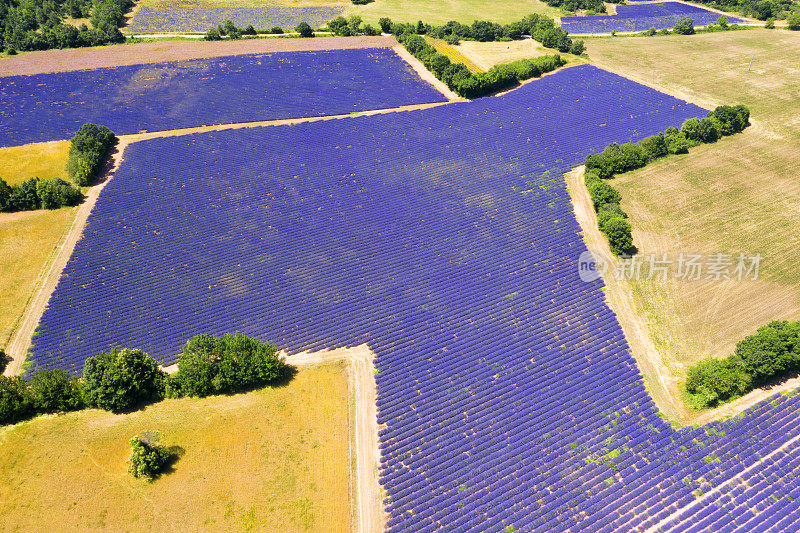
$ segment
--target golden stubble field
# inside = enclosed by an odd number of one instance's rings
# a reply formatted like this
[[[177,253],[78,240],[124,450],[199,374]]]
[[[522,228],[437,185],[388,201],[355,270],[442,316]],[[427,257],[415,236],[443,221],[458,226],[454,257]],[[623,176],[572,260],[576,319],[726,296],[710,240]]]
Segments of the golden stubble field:
[[[680,379],[688,366],[703,357],[726,357],[741,339],[772,319],[800,319],[800,160],[800,33],[777,30],[751,30],[680,37],[588,39],[589,56],[596,65],[706,107],[743,103],[751,109],[752,126],[743,133],[692,149],[688,155],[672,156],[616,178],[612,184],[623,194],[623,209],[629,213],[634,229],[634,242],[642,256],[667,253],[671,259],[681,253],[762,255],[757,281],[716,281],[642,280],[630,283],[637,309],[647,323],[663,360]]]
[[[289,384],[238,395],[163,401],[125,416],[94,410],[41,418],[0,429],[0,529],[7,531],[53,531],[96,530],[119,531],[303,531],[350,532],[350,433],[348,424],[349,396],[345,363],[333,363],[302,369]],[[144,430],[160,430],[163,444],[182,448],[182,455],[172,466],[172,471],[149,483],[126,474],[130,437]]]
[[[7,345],[30,299],[37,287],[38,277],[52,257],[55,248],[62,241],[73,221],[77,208],[64,208],[52,211],[44,210],[14,213],[0,213],[0,350]],[[47,178],[57,177],[66,178],[65,167],[69,142],[55,142],[0,149],[0,175],[10,186],[34,177]]]

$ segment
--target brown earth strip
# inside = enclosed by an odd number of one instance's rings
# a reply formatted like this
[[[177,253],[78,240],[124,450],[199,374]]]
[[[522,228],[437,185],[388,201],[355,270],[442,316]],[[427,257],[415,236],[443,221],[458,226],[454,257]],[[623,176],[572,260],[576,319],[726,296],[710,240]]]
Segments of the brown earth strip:
[[[335,37],[254,39],[215,42],[199,41],[170,41],[100,47],[29,52],[0,59],[0,76],[28,75],[121,66],[261,53],[390,47],[397,46],[397,41],[391,36],[371,37]]]

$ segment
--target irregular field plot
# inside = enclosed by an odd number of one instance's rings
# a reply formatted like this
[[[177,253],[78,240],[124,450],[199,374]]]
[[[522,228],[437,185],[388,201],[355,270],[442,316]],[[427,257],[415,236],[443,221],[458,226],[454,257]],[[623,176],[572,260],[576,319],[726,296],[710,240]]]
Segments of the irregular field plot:
[[[365,5],[350,5],[344,15],[359,14],[366,22],[376,24],[381,17],[388,17],[397,22],[409,22],[416,23],[419,19],[429,24],[444,24],[452,19],[469,25],[476,20],[490,20],[500,23],[508,23],[516,21],[531,13],[547,14],[551,16],[558,15],[559,11],[538,0],[510,0],[488,3],[484,0],[452,0],[445,2],[432,2],[428,0],[378,0]]]
[[[700,26],[715,23],[722,14],[696,6],[689,5],[678,2],[665,2],[634,5],[616,5],[616,14],[612,15],[582,16],[573,16],[561,17],[561,28],[574,34],[591,33],[630,32],[645,31],[653,27],[657,29],[672,28],[682,18],[692,18],[695,26]],[[726,15],[730,24],[744,20],[731,15]]]
[[[42,418],[0,429],[0,525],[3,530],[121,530],[329,531],[350,532],[348,397],[346,369],[338,364],[304,369],[288,385],[239,395],[195,399],[167,400],[131,414],[119,416],[96,410]],[[150,484],[127,475],[125,462],[130,452],[128,441],[133,435],[146,430],[160,430],[164,444],[183,448],[183,455],[173,466],[173,470]]]
[[[67,174],[65,168],[69,147],[69,142],[61,141],[24,146],[0,148],[0,178],[4,179],[9,185],[15,185],[34,177],[43,179],[58,178],[67,179]]]
[[[204,32],[230,19],[237,27],[243,28],[251,24],[257,29],[268,29],[277,26],[291,32],[301,22],[305,21],[314,28],[324,26],[327,22],[342,13],[344,7],[329,6],[325,7],[303,7],[269,6],[247,7],[229,6],[219,7],[200,5],[186,7],[163,3],[159,5],[143,5],[136,13],[126,29],[133,33],[162,32]]]
[[[761,270],[758,282],[640,282],[633,287],[635,297],[666,362],[680,375],[685,367],[703,357],[729,355],[738,341],[772,319],[796,319],[800,313],[800,238],[796,229],[800,226],[800,186],[797,179],[800,156],[800,101],[797,97],[798,66],[795,58],[800,55],[800,40],[792,33],[755,30],[741,33],[700,35],[690,41],[668,37],[657,43],[639,38],[634,42],[592,40],[591,46],[596,60],[627,75],[651,79],[653,83],[700,101],[742,103],[751,107],[753,125],[743,133],[694,150],[686,156],[669,158],[618,178],[614,183],[623,193],[624,207],[633,220],[635,242],[642,254],[690,252],[762,254]],[[750,72],[748,65],[755,55]]]
[[[153,131],[216,124],[338,114],[410,104],[446,101],[444,96],[418,77],[411,67],[389,48],[374,48],[241,56],[36,75],[0,77],[0,147],[40,141],[69,138],[84,122],[91,122],[106,125],[118,134],[128,134],[143,130]]]

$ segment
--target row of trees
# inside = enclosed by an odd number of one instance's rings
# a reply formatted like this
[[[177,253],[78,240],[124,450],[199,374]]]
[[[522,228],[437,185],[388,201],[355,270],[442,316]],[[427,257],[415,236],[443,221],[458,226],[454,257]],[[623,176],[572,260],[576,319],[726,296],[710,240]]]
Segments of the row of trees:
[[[415,34],[402,33],[396,37],[410,53],[420,60],[438,78],[447,84],[449,88],[461,96],[468,98],[477,98],[512,86],[523,80],[539,76],[544,73],[552,71],[566,63],[560,55],[543,56],[531,59],[525,59],[506,64],[496,66],[486,72],[472,73],[463,63],[454,63],[447,57],[436,52],[434,48],[428,44],[422,36]]]
[[[61,370],[43,370],[34,374],[29,383],[19,376],[13,378],[0,376],[0,424],[12,423],[37,414],[72,411],[92,406],[117,413],[129,411],[142,404],[163,399],[237,392],[270,383],[289,375],[291,370],[278,355],[278,349],[268,344],[238,333],[216,338],[203,334],[188,341],[179,359],[178,372],[169,376],[160,369],[156,361],[140,350],[134,349],[113,350],[90,358],[85,362],[83,377],[79,379]]]
[[[71,140],[66,170],[70,179],[79,186],[86,186],[90,184],[100,170],[110,151],[117,141],[117,137],[111,130],[104,126],[88,123],[82,125]]]
[[[22,51],[91,46],[124,42],[125,38],[118,28],[124,24],[124,15],[133,5],[132,0],[0,0],[0,36],[2,48],[11,54]],[[64,22],[66,17],[79,18],[90,18],[91,28],[83,23],[79,28]]]
[[[545,0],[548,6],[560,8],[565,11],[574,13],[578,11],[584,10],[588,11],[587,15],[593,15],[607,12],[605,4],[602,0]],[[623,2],[621,0],[612,0],[610,3],[618,4]]]
[[[761,20],[776,19],[785,19],[797,10],[796,3],[792,0],[698,0],[698,2],[720,10],[735,12]]]
[[[688,369],[685,387],[690,403],[696,408],[712,407],[722,402],[736,398],[765,383],[800,369],[800,322],[775,321],[758,329],[756,333],[747,337],[738,343],[733,354],[722,360],[712,358],[701,361]]]
[[[631,226],[624,211],[620,208],[621,194],[605,181],[617,174],[640,168],[652,161],[670,154],[686,153],[690,147],[703,143],[716,142],[720,137],[740,132],[748,126],[750,113],[748,108],[742,105],[730,106],[718,106],[704,118],[694,118],[686,120],[680,130],[673,127],[667,129],[664,133],[648,137],[636,144],[628,143],[621,145],[613,143],[598,154],[592,154],[587,157],[585,163],[585,181],[598,216],[598,228],[607,236],[612,252],[618,255],[628,252],[633,246]]]
[[[245,38],[253,38],[260,34],[274,34],[279,35],[284,34],[284,30],[278,26],[264,30],[257,30],[250,24],[243,29],[237,28],[231,20],[227,20],[224,24],[218,26],[207,31],[204,37],[205,41],[220,41],[224,37],[234,40]],[[301,22],[294,30],[301,35],[299,37],[314,37],[313,29],[305,22]]]
[[[0,178],[0,212],[9,212],[42,209],[56,209],[61,207],[78,205],[83,199],[82,193],[67,182],[60,178],[44,179],[34,178],[10,187],[4,180]]]

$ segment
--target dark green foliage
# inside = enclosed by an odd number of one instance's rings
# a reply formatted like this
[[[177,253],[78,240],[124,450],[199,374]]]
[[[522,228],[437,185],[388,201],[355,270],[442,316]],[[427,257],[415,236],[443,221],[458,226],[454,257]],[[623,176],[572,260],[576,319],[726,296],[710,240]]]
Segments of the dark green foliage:
[[[743,131],[749,124],[749,109],[742,105],[733,106],[723,105],[708,113],[708,118],[711,119],[721,136],[726,136]]]
[[[587,186],[595,211],[598,211],[601,206],[605,204],[619,204],[621,201],[621,194],[606,181],[600,179],[590,181]]]
[[[718,403],[744,394],[753,388],[773,379],[782,377],[788,373],[800,370],[800,322],[773,321],[738,343],[734,354],[723,360],[706,360],[690,367],[687,376],[686,389],[695,405],[700,408],[712,406]]]
[[[242,30],[242,35],[249,35],[254,36],[258,34],[252,24],[248,24],[244,30]]]
[[[134,4],[129,0],[0,0],[0,49],[5,49],[9,52],[52,49],[91,46],[123,42],[124,37],[118,28],[124,21],[124,14]],[[79,18],[91,16],[91,30],[84,25],[79,29],[64,23],[65,16]]]
[[[88,123],[81,126],[71,141],[66,169],[71,180],[79,186],[86,186],[90,184],[101,167],[111,149],[118,139],[111,130],[105,127]]]
[[[613,203],[602,204],[597,212],[598,226],[601,232],[606,233],[607,226],[610,220],[614,218],[620,218],[624,219],[628,217],[621,208],[619,204]]]
[[[23,378],[20,376],[9,377],[0,375],[0,423],[4,424],[11,423],[24,419],[34,413],[33,402],[30,392]]]
[[[583,40],[575,40],[572,44],[569,50],[570,54],[581,56],[585,51],[585,45]]]
[[[488,21],[479,21],[475,20],[471,27],[471,37],[475,40],[481,42],[487,42],[494,41],[503,36],[503,27],[499,24]]]
[[[339,16],[329,21],[327,25],[329,31],[338,36],[351,36],[352,32],[350,31],[350,27],[346,19],[342,16]]]
[[[773,18],[769,18],[766,22],[764,27],[767,29],[774,29],[775,27],[775,19]]]
[[[655,160],[668,154],[668,148],[663,134],[659,134],[645,138],[639,142],[643,156],[649,161]]]
[[[221,40],[221,36],[219,30],[216,28],[211,28],[211,29],[207,31],[204,37],[205,41],[217,41]]]
[[[587,10],[606,13],[605,4],[600,0],[546,0],[547,5],[554,7],[558,7],[563,10],[575,13],[576,12],[582,10]],[[621,0],[617,0],[611,3],[620,3]]]
[[[85,408],[85,401],[82,387],[78,379],[59,369],[52,370],[42,370],[33,377],[30,384],[30,392],[36,411],[42,413],[66,412]]]
[[[688,149],[697,144],[696,142],[689,141],[683,133],[676,128],[672,127],[666,130],[664,136],[667,149],[669,154],[683,154],[688,153]]]
[[[382,32],[385,33],[391,33],[391,28],[392,22],[390,21],[392,20],[387,17],[383,17],[379,19],[378,23]]]
[[[295,27],[295,32],[299,33],[300,37],[307,38],[315,36],[313,30],[309,24],[303,21]]]
[[[81,192],[66,181],[59,178],[51,178],[53,179],[39,180],[36,189],[42,209],[55,209],[66,206],[73,206],[77,205],[82,201],[83,197]]]
[[[602,230],[608,239],[611,251],[615,255],[623,254],[629,251],[633,243],[631,226],[625,218],[615,217],[611,217],[605,224]]]
[[[158,368],[158,363],[140,350],[132,349],[115,350],[87,359],[84,368],[84,385],[88,401],[91,405],[115,412],[127,411],[144,402],[160,399],[163,394],[165,373]]]
[[[132,438],[130,442],[131,450],[131,454],[128,460],[128,472],[136,478],[141,478],[152,482],[160,474],[170,461],[172,457],[172,453],[165,447],[159,443],[160,439],[158,433],[145,432]]]
[[[732,357],[723,360],[713,359],[707,359],[689,367],[685,386],[690,399],[690,403],[696,408],[702,408],[713,407],[719,403],[742,395],[748,391],[752,385],[751,379],[741,365],[741,361]]]
[[[728,28],[728,20],[726,16],[722,15],[717,19],[717,24],[722,28]]]
[[[0,424],[7,424],[16,422],[24,419],[30,416],[34,413],[34,404],[29,391],[24,381],[21,377],[8,377],[0,375]]]
[[[167,394],[172,397],[187,396],[206,396],[211,394],[230,393],[269,383],[283,376],[285,369],[284,359],[279,357],[277,348],[239,333],[216,337],[201,334],[187,342],[179,359],[178,372],[167,380]]]
[[[800,30],[800,11],[794,11],[787,17],[788,29],[795,31]]]
[[[692,118],[685,121],[682,126],[681,131],[689,141],[706,142],[714,142],[719,138],[720,134],[713,122],[708,118]]]
[[[592,154],[587,157],[585,164],[588,170],[593,170],[601,179],[610,179],[614,174],[621,173],[644,166],[648,160],[644,150],[639,145],[627,143],[620,146],[612,142],[604,151],[599,154]]]
[[[353,4],[358,5],[365,5],[370,3],[374,1],[375,0],[351,0]]]
[[[674,25],[673,31],[675,34],[686,35],[690,35],[695,34],[695,31],[693,23],[693,19],[687,18],[683,18]]]
[[[272,34],[278,34],[276,35],[284,34],[284,31],[281,27],[277,26],[276,26],[271,29],[268,31]]]
[[[377,36],[381,35],[381,33],[380,29],[374,27],[368,24],[363,27],[363,31],[364,35],[369,36]]]
[[[430,71],[431,70],[440,80],[444,71],[451,63],[450,59],[443,55],[436,53],[431,56],[428,62]]]
[[[21,183],[12,187],[9,199],[9,211],[23,211],[40,209],[41,205],[37,191],[38,178],[31,178],[31,179]]]

